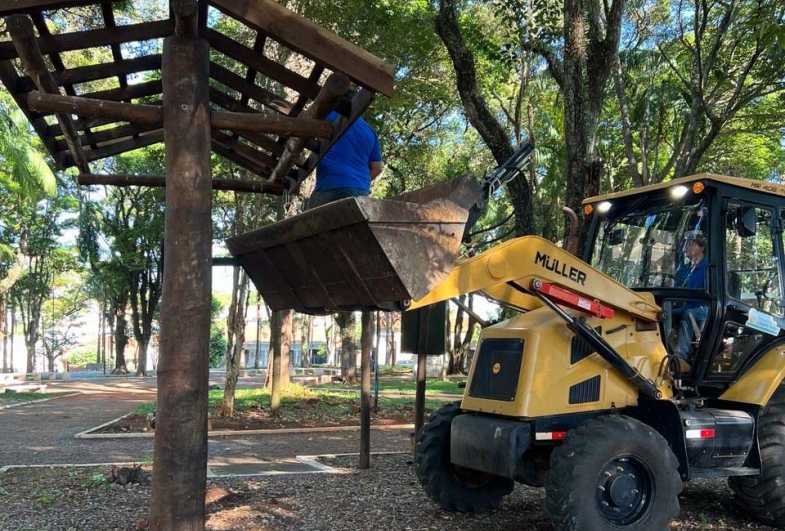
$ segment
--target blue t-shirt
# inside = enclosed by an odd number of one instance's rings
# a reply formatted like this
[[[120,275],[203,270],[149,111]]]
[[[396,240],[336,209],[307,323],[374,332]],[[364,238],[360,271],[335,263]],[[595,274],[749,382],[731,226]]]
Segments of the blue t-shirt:
[[[679,267],[676,273],[676,288],[705,289],[705,276],[707,261],[705,256],[693,268],[691,263],[687,263]]]
[[[321,191],[339,188],[354,188],[363,190],[370,193],[370,176],[369,163],[374,162],[381,162],[381,150],[378,137],[373,129],[362,118],[358,118],[321,159],[317,167],[315,191]],[[334,122],[339,116],[337,112],[332,112],[327,118]]]

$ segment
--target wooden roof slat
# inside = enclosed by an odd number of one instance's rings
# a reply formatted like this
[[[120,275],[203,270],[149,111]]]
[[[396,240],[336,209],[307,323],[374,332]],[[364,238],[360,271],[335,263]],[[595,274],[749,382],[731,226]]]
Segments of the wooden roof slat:
[[[159,54],[155,54],[126,60],[121,63],[106,63],[75,68],[64,71],[55,75],[56,82],[60,85],[84,83],[129,74],[155,70],[160,70],[162,62],[162,56]]]
[[[241,157],[254,163],[272,170],[276,163],[276,159],[267,154],[257,150],[241,142],[236,138],[221,132],[213,131],[212,136],[213,142],[217,143],[223,147],[231,150]]]
[[[301,54],[335,71],[343,72],[358,84],[389,96],[393,93],[393,69],[381,60],[363,49],[289,10],[272,0],[210,0],[211,5],[232,16],[246,22],[253,27]]]
[[[288,115],[292,107],[291,103],[267,90],[254,84],[248,82],[244,78],[213,62],[210,62],[210,74],[211,78],[242,94],[246,94],[258,102],[280,113]]]
[[[83,144],[92,145],[98,145],[107,142],[117,140],[123,140],[144,133],[160,129],[160,126],[145,124],[127,124],[121,126],[85,134],[80,136]],[[59,139],[56,144],[57,151],[62,151],[67,149],[66,143]]]
[[[251,70],[262,74],[302,94],[311,99],[315,98],[320,89],[319,84],[301,75],[296,73],[273,61],[256,51],[252,50],[214,30],[208,28],[204,30],[205,36],[213,48],[240,62]],[[249,83],[254,82],[246,78]]]
[[[238,165],[244,169],[263,178],[267,178],[271,174],[271,169],[266,165],[259,165],[239,155],[230,149],[225,147],[213,138],[212,143],[213,151],[228,160]]]
[[[80,97],[105,100],[114,101],[126,101],[155,95],[159,95],[163,93],[163,86],[161,80],[153,80],[146,82],[130,85],[123,87],[81,94]]]
[[[74,7],[84,6],[98,3],[99,0],[3,0],[0,4],[0,16],[6,16],[14,14],[27,13],[31,13],[39,11],[48,11],[56,9]],[[102,0],[105,1],[122,1],[120,0]]]
[[[106,27],[116,33],[123,33],[117,30],[111,3],[101,3],[101,11]],[[112,43],[111,48],[114,61],[118,63],[122,62],[124,60],[121,48],[118,43]],[[119,78],[120,87],[122,88],[127,86],[127,76],[121,75]]]
[[[78,119],[74,121],[77,131],[85,131],[93,128],[106,126],[117,122],[116,120],[108,118],[103,118],[99,119]],[[54,138],[64,136],[59,124],[55,124],[47,126],[46,133],[49,138]]]
[[[163,142],[163,130],[159,130],[146,134],[138,136],[140,137],[120,141],[100,147],[97,149],[85,151],[86,156],[89,161],[93,161],[118,155],[144,147]]]
[[[45,36],[39,36],[38,41],[42,53],[46,54],[56,52],[63,52],[95,47],[117,45],[125,43],[149,40],[166,37],[173,32],[174,24],[171,19],[128,25],[120,27],[104,28],[79,32]],[[0,47],[0,60],[12,59],[18,57],[11,42],[1,42]]]

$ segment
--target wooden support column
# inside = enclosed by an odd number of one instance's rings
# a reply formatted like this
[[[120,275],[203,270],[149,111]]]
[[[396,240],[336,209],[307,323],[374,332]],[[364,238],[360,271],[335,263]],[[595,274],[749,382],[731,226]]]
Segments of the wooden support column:
[[[207,42],[196,38],[192,19],[196,1],[192,1],[191,9],[183,8],[183,2],[172,2],[180,31],[165,40],[163,66],[165,155],[167,188],[166,203],[164,269],[161,317],[160,361],[158,367],[156,432],[150,518],[150,531],[204,531],[207,452],[207,422],[211,271],[211,191],[209,81],[209,47]]]
[[[61,95],[59,87],[52,74],[47,67],[38,45],[32,21],[27,15],[13,15],[6,18],[7,27],[18,55],[22,63],[25,73],[32,79],[39,91],[50,94]],[[62,113],[57,113],[56,117],[75,162],[81,172],[89,173],[90,169],[79,139],[77,130],[71,117]]]
[[[335,107],[339,99],[349,90],[350,80],[343,74],[335,72],[329,77],[311,106],[299,115],[299,118],[314,118],[321,119],[326,117]],[[291,170],[295,160],[303,149],[305,141],[301,138],[292,138],[287,141],[285,150],[270,177],[272,181],[283,179]]]

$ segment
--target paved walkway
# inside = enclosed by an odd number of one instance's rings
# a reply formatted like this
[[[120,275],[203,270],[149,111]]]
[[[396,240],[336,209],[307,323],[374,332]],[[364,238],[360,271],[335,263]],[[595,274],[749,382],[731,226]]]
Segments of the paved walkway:
[[[154,400],[156,379],[152,378],[104,378],[79,381],[57,381],[49,385],[52,391],[79,391],[77,396],[0,410],[0,468],[11,465],[79,464],[150,461],[153,455],[153,438],[75,439],[73,435],[117,418],[134,410],[137,404]],[[210,471],[215,474],[261,473],[272,470],[284,472],[319,470],[317,465],[296,461],[295,456],[342,453],[355,453],[359,451],[359,431],[300,434],[242,435],[227,437],[211,437],[208,442],[208,458]],[[409,447],[409,430],[383,431],[372,430],[370,449],[374,452],[407,451]],[[241,379],[241,386],[257,383],[252,379]],[[222,386],[220,381],[211,382]]]

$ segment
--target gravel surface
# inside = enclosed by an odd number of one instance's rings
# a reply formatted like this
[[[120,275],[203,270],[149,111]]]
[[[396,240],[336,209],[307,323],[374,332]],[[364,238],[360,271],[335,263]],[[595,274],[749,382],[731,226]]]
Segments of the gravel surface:
[[[373,455],[370,470],[357,471],[357,457],[332,458],[323,462],[342,470],[344,474],[316,474],[222,479],[208,482],[207,530],[284,531],[489,531],[544,531],[552,529],[542,509],[543,490],[520,486],[493,512],[480,515],[468,515],[443,512],[427,498],[417,482],[409,454]],[[42,531],[145,530],[150,490],[148,485],[114,486],[103,481],[104,469],[13,469],[0,476],[0,528],[4,531]],[[698,480],[686,484],[681,497],[682,515],[671,526],[672,531],[713,530],[769,530],[773,528],[755,524],[734,509],[725,480]]]

